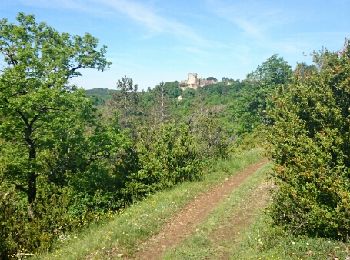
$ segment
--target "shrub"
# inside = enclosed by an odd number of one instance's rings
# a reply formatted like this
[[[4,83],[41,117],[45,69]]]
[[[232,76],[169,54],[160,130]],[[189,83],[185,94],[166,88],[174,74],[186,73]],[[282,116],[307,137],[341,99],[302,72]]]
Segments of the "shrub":
[[[194,180],[200,178],[200,166],[201,164],[195,149],[193,137],[191,134],[188,126],[184,124],[177,125],[174,123],[166,123],[152,129],[145,129],[140,133],[136,147],[140,169],[129,176],[124,193],[133,200],[162,189],[171,187],[180,182]]]
[[[68,190],[62,190],[58,191],[49,187],[45,190],[39,190],[37,199],[31,209],[34,211],[35,218],[28,218],[26,198],[15,192],[14,186],[5,188],[3,184],[0,188],[0,258],[3,259],[19,257],[20,259],[22,254],[31,254],[39,250],[49,250],[54,240],[60,235],[78,225],[80,221],[76,218],[74,219],[68,212],[70,201],[68,194]]]
[[[342,53],[334,53],[326,51],[320,54],[315,54],[315,59],[319,64],[319,71],[302,78],[296,78],[292,84],[281,88],[279,94],[274,103],[275,107],[271,113],[274,125],[270,130],[270,140],[272,144],[272,157],[275,162],[275,168],[273,176],[278,186],[274,194],[274,202],[272,206],[272,215],[275,222],[297,234],[307,234],[315,236],[330,237],[346,240],[350,234],[350,120],[350,46],[348,41]]]

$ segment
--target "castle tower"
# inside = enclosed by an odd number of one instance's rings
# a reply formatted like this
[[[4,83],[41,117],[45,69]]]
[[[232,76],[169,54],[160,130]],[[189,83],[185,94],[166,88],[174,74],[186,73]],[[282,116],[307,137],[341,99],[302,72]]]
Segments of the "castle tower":
[[[188,87],[193,88],[197,88],[199,86],[199,82],[198,75],[197,73],[188,73],[188,78],[187,83]]]

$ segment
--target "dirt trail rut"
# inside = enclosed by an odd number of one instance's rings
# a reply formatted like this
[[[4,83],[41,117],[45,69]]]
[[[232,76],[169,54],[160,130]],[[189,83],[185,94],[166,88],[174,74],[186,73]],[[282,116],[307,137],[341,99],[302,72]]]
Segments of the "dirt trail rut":
[[[202,222],[217,205],[222,200],[226,197],[231,194],[232,190],[240,185],[249,176],[255,172],[267,163],[267,159],[265,159],[248,167],[228,179],[222,183],[213,188],[209,191],[200,195],[193,200],[178,213],[170,219],[160,232],[148,240],[140,246],[140,250],[133,256],[130,258],[137,259],[161,259],[161,258],[165,251],[176,246],[194,231],[197,225]]]
[[[254,221],[256,216],[261,209],[265,208],[269,201],[270,197],[269,192],[273,187],[272,183],[268,182],[262,182],[259,186],[255,188],[251,194],[245,198],[242,204],[235,213],[225,220],[223,225],[221,225],[209,235],[213,243],[217,245],[215,246],[220,249],[218,253],[218,259],[231,259],[230,251],[231,247],[238,242],[240,237],[240,233],[245,230],[245,228],[252,224]],[[225,243],[227,247],[227,241],[229,246],[228,248],[225,247]]]

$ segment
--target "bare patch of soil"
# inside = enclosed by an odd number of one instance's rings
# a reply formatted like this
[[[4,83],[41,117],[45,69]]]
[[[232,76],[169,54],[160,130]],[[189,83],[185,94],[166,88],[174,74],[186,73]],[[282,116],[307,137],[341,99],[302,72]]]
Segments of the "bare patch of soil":
[[[172,217],[159,233],[143,243],[140,247],[138,252],[131,258],[140,259],[161,259],[161,258],[165,251],[176,246],[193,232],[194,232],[197,225],[202,222],[215,207],[218,203],[231,194],[232,190],[239,186],[245,179],[267,163],[267,158],[261,161],[248,167],[237,174],[227,179],[222,183],[213,188],[209,191],[200,195],[193,200],[178,213]],[[216,237],[225,236],[224,231],[217,230]],[[246,220],[242,219],[243,220],[237,220],[237,225],[245,225]]]

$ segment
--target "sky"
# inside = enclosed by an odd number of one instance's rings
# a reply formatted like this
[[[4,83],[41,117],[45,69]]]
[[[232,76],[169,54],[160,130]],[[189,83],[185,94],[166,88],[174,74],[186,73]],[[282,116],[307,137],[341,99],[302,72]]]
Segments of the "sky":
[[[346,37],[350,38],[350,0],[296,0],[292,1],[240,0],[0,0],[0,18],[6,18],[13,23],[17,13],[34,14],[38,22],[44,21],[58,31],[81,35],[87,32],[98,38],[101,45],[107,45],[107,59],[113,63],[104,73],[93,70],[81,70],[83,76],[75,79],[74,83],[84,88],[106,88],[115,89],[117,80],[124,76],[131,77],[140,89],[146,89],[164,81],[180,81],[186,79],[189,72],[197,73],[202,77],[207,77],[243,79],[259,65],[274,54],[280,55],[293,67],[299,62],[312,63],[311,53],[326,48],[333,51],[341,49]]]

